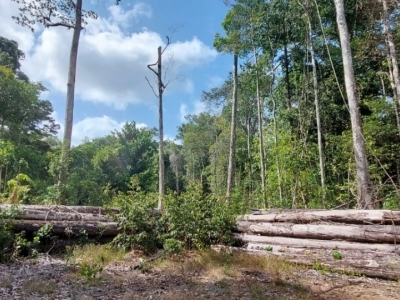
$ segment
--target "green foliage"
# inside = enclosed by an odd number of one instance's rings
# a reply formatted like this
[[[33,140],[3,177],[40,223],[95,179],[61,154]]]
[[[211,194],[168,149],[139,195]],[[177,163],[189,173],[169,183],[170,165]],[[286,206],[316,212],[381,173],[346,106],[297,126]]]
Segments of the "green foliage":
[[[340,252],[336,250],[335,249],[332,253],[333,258],[336,260],[341,260],[342,258],[342,256]]]
[[[57,237],[52,235],[53,225],[49,223],[48,223],[44,225],[36,232],[35,232],[33,241],[38,244],[42,244],[45,245],[51,241],[53,241]]]
[[[0,262],[4,262],[10,260],[12,255],[12,251],[14,238],[14,234],[11,229],[11,224],[6,221],[12,219],[19,213],[16,209],[12,208],[5,210],[0,209]]]
[[[87,280],[91,280],[95,278],[96,278],[97,275],[103,271],[103,267],[99,264],[95,262],[91,263],[87,262],[80,262],[82,263],[78,263],[78,265],[80,268],[78,272],[79,275],[83,277]]]
[[[157,214],[154,212],[153,207],[155,207],[157,202],[157,195],[153,194],[145,194],[142,192],[136,192],[132,191],[127,194],[120,193],[113,198],[113,205],[119,207],[122,212],[122,216],[118,214],[118,219],[122,218],[119,227],[124,232],[120,234],[113,240],[112,245],[120,249],[127,250],[134,248],[140,249],[147,253],[150,253],[158,249],[160,245],[159,236],[161,229]],[[138,184],[137,180],[132,180],[132,189],[134,190],[138,188]]]
[[[271,246],[267,246],[265,249],[265,251],[271,252],[273,249],[273,247]]]
[[[228,206],[224,203],[203,192],[201,185],[197,183],[193,183],[183,195],[167,195],[165,198],[165,212],[162,217],[164,223],[168,225],[166,233],[163,235],[163,239],[175,239],[183,242],[186,249],[201,249],[207,247],[212,244],[225,243],[231,242],[231,231],[235,217],[231,212]]]
[[[15,234],[14,240],[13,243],[13,249],[14,251],[12,257],[16,258],[20,256],[31,256],[37,254],[36,250],[31,248],[31,242],[26,239],[25,237],[25,233],[23,230],[22,232]]]
[[[165,253],[170,254],[177,254],[181,253],[184,249],[184,243],[175,239],[169,238],[171,239],[165,239],[164,241],[163,248]]]

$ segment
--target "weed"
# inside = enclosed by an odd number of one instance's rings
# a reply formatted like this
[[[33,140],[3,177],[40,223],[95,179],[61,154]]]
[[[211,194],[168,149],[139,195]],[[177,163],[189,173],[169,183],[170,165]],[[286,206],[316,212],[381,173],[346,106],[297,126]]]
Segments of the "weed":
[[[336,250],[334,250],[332,254],[333,258],[336,260],[341,260],[342,258],[342,256],[340,252]]]

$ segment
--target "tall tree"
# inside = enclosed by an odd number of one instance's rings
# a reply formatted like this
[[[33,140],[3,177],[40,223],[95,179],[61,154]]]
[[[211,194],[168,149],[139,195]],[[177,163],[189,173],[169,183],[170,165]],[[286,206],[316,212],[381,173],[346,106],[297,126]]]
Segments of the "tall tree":
[[[164,153],[164,146],[163,123],[163,95],[164,91],[170,82],[166,83],[163,82],[162,60],[162,56],[164,52],[170,44],[170,40],[167,35],[167,43],[163,50],[159,45],[157,53],[158,58],[156,63],[147,65],[148,68],[156,75],[157,85],[158,90],[156,91],[150,83],[146,76],[146,78],[155,95],[159,101],[159,191],[158,208],[159,210],[163,209],[163,197],[165,193],[165,176]],[[157,66],[157,71],[152,68],[153,66]]]
[[[33,32],[34,28],[33,25],[37,23],[41,24],[46,27],[63,27],[73,30],[73,34],[69,60],[67,90],[65,118],[63,145],[61,159],[61,165],[59,177],[59,185],[65,185],[67,181],[68,159],[68,155],[71,147],[71,143],[73,122],[73,115],[77,60],[80,35],[87,18],[95,18],[98,16],[92,11],[87,11],[83,10],[82,5],[83,0],[38,0],[34,1],[26,0],[13,0],[23,6],[19,8],[20,12],[19,16],[13,17],[18,24],[30,28]],[[66,199],[60,199],[63,201]]]
[[[394,94],[397,99],[399,106],[400,104],[400,80],[398,63],[396,50],[392,30],[390,24],[389,8],[389,4],[387,0],[381,0],[383,9],[382,19],[388,47],[389,57],[390,58],[393,81],[395,86],[395,92]]]
[[[319,158],[320,176],[322,192],[322,202],[324,209],[326,205],[325,202],[326,198],[325,173],[324,156],[322,138],[322,130],[320,112],[320,108],[318,86],[318,82],[317,67],[314,48],[313,30],[311,22],[310,4],[310,0],[306,0],[304,7],[307,21],[308,29],[309,45],[312,65],[314,98],[316,119],[317,127],[317,134],[318,146]]]
[[[336,15],[341,45],[346,91],[350,113],[353,138],[353,143],[357,174],[358,192],[358,207],[362,209],[373,209],[374,207],[371,183],[366,152],[366,147],[364,137],[362,131],[361,118],[359,110],[359,103],[357,94],[352,55],[350,44],[350,37],[345,16],[344,5],[343,0],[335,0]]]

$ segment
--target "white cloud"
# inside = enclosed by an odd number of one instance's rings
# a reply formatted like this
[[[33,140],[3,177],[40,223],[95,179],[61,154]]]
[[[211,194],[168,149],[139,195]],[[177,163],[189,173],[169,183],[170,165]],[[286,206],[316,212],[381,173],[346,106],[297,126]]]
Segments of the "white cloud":
[[[206,107],[204,103],[200,101],[194,101],[192,104],[192,108],[190,111],[188,105],[181,103],[180,108],[180,121],[182,122],[186,122],[186,118],[184,118],[188,115],[197,115],[205,111],[206,111]]]
[[[101,103],[119,109],[125,109],[129,104],[144,103],[153,104],[155,98],[144,77],[152,78],[151,72],[147,69],[147,64],[154,63],[157,59],[157,47],[166,45],[158,33],[146,29],[128,34],[121,29],[126,22],[139,16],[149,17],[152,11],[148,6],[139,3],[130,10],[124,11],[122,7],[110,8],[110,16],[91,20],[82,32],[80,41],[78,59],[76,94],[81,100]],[[66,93],[66,88],[70,44],[72,31],[64,28],[49,28],[38,32],[35,36],[25,29],[15,25],[11,17],[18,12],[17,7],[13,2],[0,1],[0,18],[2,22],[0,29],[0,35],[15,39],[21,44],[21,48],[29,53],[22,65],[22,69],[32,80],[41,81],[53,92]],[[173,73],[178,74],[212,61],[217,56],[217,52],[195,37],[190,40],[177,42],[170,45],[167,51],[174,56]],[[170,86],[168,92],[181,91],[188,93],[193,92],[193,82],[189,78],[183,83],[175,83]]]
[[[14,2],[0,0],[0,18],[1,22],[0,31],[0,35],[18,42],[19,48],[25,52],[28,52],[33,47],[35,40],[34,36],[30,29],[21,27],[21,26],[16,24],[12,17],[18,15],[18,4]],[[37,26],[34,27],[37,28]]]
[[[211,76],[208,80],[208,86],[210,89],[215,88],[221,86],[224,81],[224,78],[223,78],[219,76]]]
[[[113,5],[108,8],[111,16],[111,21],[115,22],[119,25],[123,27],[129,27],[132,21],[136,21],[137,22],[139,17],[143,16],[148,18],[152,18],[152,9],[150,5],[141,2],[134,5],[132,9],[124,11],[121,5]]]
[[[103,117],[88,117],[73,124],[72,146],[76,146],[82,143],[86,139],[93,140],[91,139],[102,137],[111,134],[112,131],[116,130],[120,130],[125,125],[125,121],[120,122],[106,115],[101,116]],[[60,129],[57,136],[61,141],[63,139],[64,129],[64,123],[59,120],[56,112],[53,112],[52,116],[55,120],[60,126]],[[144,123],[136,123],[136,128],[144,128],[149,127]]]

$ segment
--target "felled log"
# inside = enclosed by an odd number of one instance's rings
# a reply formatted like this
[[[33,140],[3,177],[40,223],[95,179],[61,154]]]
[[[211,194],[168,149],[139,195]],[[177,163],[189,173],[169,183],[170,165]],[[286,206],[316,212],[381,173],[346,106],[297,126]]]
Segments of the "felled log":
[[[343,250],[335,250],[340,253],[341,259],[335,259],[332,250],[322,249],[306,250],[297,248],[274,246],[269,251],[254,249],[247,249],[244,251],[261,255],[275,255],[280,257],[287,261],[308,266],[317,270],[333,271],[342,272],[349,275],[364,275],[369,277],[393,280],[397,281],[400,277],[399,268],[400,260],[398,255],[393,253],[371,251]]]
[[[106,215],[108,211],[113,212],[111,213],[117,214],[121,212],[115,208],[105,209],[101,207],[91,206],[75,206],[53,205],[17,205],[17,206],[9,204],[0,204],[0,209],[10,209],[15,208],[22,211],[29,210],[44,211],[46,212],[53,211],[51,212],[74,213],[90,214],[97,215]]]
[[[72,221],[51,221],[51,222],[39,220],[19,220],[11,221],[9,222],[13,225],[12,228],[15,232],[24,231],[27,233],[32,233],[38,230],[43,226],[47,224],[52,224],[52,234],[56,235],[73,236],[79,235],[81,229],[85,230],[86,234],[90,236],[116,236],[120,231],[118,228],[118,222],[92,222],[84,221],[86,222]]]
[[[249,249],[252,247],[259,249],[256,247],[263,247],[264,250],[270,246],[279,246],[303,249],[304,250],[311,249],[346,250],[369,251],[382,251],[388,253],[395,253],[400,254],[400,245],[375,243],[361,243],[340,241],[307,239],[302,239],[283,237],[277,237],[261,236],[242,234],[234,234],[234,239],[239,242],[246,244]]]
[[[54,221],[78,221],[101,222],[112,222],[111,218],[105,215],[99,215],[95,214],[83,213],[74,212],[68,213],[53,211],[44,211],[38,210],[24,209],[21,215],[14,216],[14,219],[19,220],[31,220]]]
[[[395,244],[400,242],[400,226],[364,225],[318,224],[305,224],[283,223],[258,223],[240,220],[236,222],[235,231],[243,233],[250,233],[271,236],[275,236],[328,240],[342,240],[358,242],[383,243],[390,243]]]
[[[274,209],[272,212],[266,211],[261,211],[256,214],[245,215],[239,218],[239,220],[245,220],[251,222],[287,222],[301,224],[324,221],[325,222],[332,222],[352,224],[375,224],[400,225],[400,211],[384,210],[323,210],[321,211],[297,210],[293,212],[288,212],[287,210],[282,213],[277,212]]]

